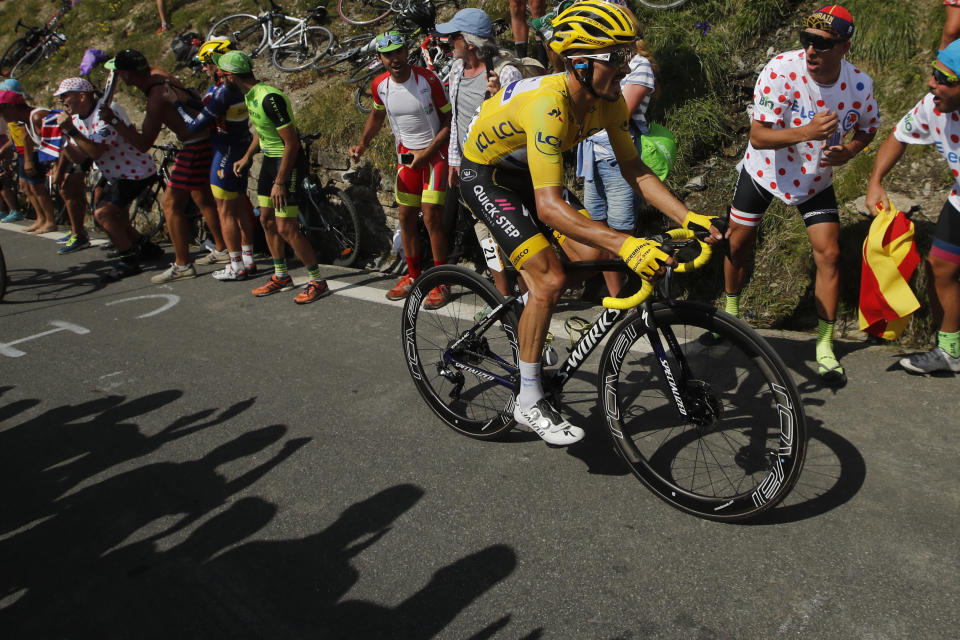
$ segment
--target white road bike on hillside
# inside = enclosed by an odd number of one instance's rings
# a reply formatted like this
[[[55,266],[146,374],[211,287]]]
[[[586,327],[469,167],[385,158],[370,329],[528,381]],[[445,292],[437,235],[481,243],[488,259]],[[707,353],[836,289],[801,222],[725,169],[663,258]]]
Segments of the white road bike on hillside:
[[[235,48],[255,57],[265,50],[273,51],[272,61],[275,67],[282,71],[291,72],[306,69],[321,59],[333,45],[334,37],[331,31],[320,25],[307,25],[310,20],[318,22],[327,17],[326,7],[318,6],[309,10],[307,18],[299,18],[287,15],[274,0],[270,0],[270,10],[261,12],[257,17],[251,14],[236,14],[228,16],[216,22],[208,32],[207,39],[226,38],[232,41]]]

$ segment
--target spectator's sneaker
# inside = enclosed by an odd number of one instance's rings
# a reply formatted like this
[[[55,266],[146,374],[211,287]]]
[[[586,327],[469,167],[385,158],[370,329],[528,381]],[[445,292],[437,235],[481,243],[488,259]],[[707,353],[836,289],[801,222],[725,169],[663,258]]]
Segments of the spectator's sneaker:
[[[960,358],[955,358],[948,354],[942,347],[937,347],[928,352],[917,354],[902,359],[898,362],[903,368],[911,372],[925,374],[940,371],[948,371],[956,373],[960,372]]]
[[[572,425],[564,419],[549,403],[545,397],[537,402],[535,406],[525,411],[521,410],[519,403],[515,401],[514,412],[514,418],[519,424],[527,426],[534,430],[544,441],[553,446],[566,446],[579,441],[585,436],[584,431],[580,428]]]
[[[258,297],[263,297],[278,292],[291,290],[293,287],[293,283],[292,278],[288,275],[282,279],[279,278],[274,274],[268,282],[264,285],[254,289],[251,293]]]
[[[222,281],[239,281],[246,280],[247,276],[247,271],[235,272],[231,266],[228,266],[222,270],[219,270],[212,273],[212,278]]]
[[[77,236],[73,235],[58,251],[58,254],[66,254],[81,250],[90,246],[89,238],[85,235],[81,236]]]
[[[229,253],[226,251],[218,252],[220,251],[210,251],[207,255],[199,258],[194,261],[195,264],[205,266],[215,264],[229,264],[230,260]]]
[[[442,308],[449,302],[450,288],[448,285],[441,285],[432,289],[426,299],[423,307],[428,310],[434,310]]]
[[[56,242],[58,244],[66,244],[73,237],[73,233],[71,232],[66,235],[62,237],[57,239]]]
[[[163,284],[179,280],[195,278],[197,275],[194,265],[192,263],[185,268],[180,268],[175,263],[171,263],[170,267],[166,270],[152,277],[151,282],[158,284]]]
[[[393,301],[405,299],[411,290],[413,285],[413,281],[408,275],[404,275],[392,289],[387,292],[386,298]]]
[[[5,216],[0,220],[0,222],[9,223],[20,221],[24,219],[23,213],[16,211],[11,211]]]
[[[120,260],[110,269],[101,275],[101,280],[105,282],[115,282],[127,277],[141,273],[143,271],[138,264],[129,264]]]
[[[309,280],[304,290],[294,298],[295,303],[300,304],[307,304],[325,297],[331,293],[331,292],[325,280],[323,281]]]

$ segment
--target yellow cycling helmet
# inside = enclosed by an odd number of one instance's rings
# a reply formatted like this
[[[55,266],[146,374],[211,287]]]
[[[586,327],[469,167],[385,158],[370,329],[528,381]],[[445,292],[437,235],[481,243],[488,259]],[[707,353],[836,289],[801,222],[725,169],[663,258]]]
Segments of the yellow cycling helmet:
[[[601,0],[585,0],[573,5],[561,12],[552,22],[554,31],[550,46],[553,51],[561,55],[572,50],[594,50],[612,46],[630,44],[637,39],[639,31],[639,22],[632,12],[626,7]]]
[[[218,58],[223,54],[233,50],[231,40],[224,38],[213,38],[203,43],[200,47],[196,55],[196,59],[202,64],[213,63],[215,64]]]

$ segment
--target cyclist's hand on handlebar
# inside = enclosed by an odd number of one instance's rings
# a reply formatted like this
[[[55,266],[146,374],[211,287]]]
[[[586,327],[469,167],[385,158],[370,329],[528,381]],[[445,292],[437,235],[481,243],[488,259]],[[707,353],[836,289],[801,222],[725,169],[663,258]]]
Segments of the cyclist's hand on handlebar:
[[[617,253],[631,269],[645,279],[652,279],[659,274],[666,264],[675,265],[676,261],[662,249],[662,244],[655,240],[644,238],[628,237]]]
[[[688,211],[687,215],[683,222],[683,228],[692,231],[699,236],[706,234],[703,239],[710,245],[721,240],[729,235],[729,233],[727,221],[722,218],[709,216]]]

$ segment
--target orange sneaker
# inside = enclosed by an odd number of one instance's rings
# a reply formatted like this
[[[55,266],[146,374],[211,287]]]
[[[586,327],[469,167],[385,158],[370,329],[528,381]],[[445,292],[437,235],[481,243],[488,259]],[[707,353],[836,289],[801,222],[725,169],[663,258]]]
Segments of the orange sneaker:
[[[321,281],[311,280],[306,285],[304,291],[297,295],[294,299],[295,303],[300,304],[307,304],[325,297],[331,293],[331,292],[325,280]]]
[[[434,310],[439,309],[446,305],[449,301],[450,291],[450,287],[447,285],[440,285],[432,289],[425,300],[424,308],[428,310]]]
[[[261,297],[282,291],[287,291],[293,288],[293,283],[292,279],[288,274],[285,278],[280,279],[274,274],[268,282],[264,285],[254,289],[251,293],[256,296]]]
[[[407,275],[403,275],[395,287],[388,291],[386,295],[387,299],[392,301],[401,300],[407,297],[413,285],[413,280]]]

